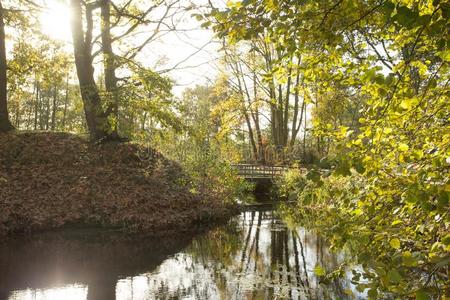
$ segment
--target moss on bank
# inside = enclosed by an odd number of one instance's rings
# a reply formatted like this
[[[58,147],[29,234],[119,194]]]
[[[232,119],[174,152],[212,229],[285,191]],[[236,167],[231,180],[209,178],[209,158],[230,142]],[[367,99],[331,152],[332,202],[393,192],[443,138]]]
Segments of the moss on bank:
[[[225,205],[213,195],[196,195],[191,193],[188,185],[189,179],[183,172],[180,166],[162,156],[159,152],[131,143],[116,144],[112,143],[94,145],[78,136],[70,134],[41,132],[42,133],[16,133],[0,134],[0,237],[10,233],[36,231],[61,228],[69,226],[84,226],[121,227],[127,230],[153,232],[172,230],[185,230],[198,223],[225,218],[234,212],[233,206]]]

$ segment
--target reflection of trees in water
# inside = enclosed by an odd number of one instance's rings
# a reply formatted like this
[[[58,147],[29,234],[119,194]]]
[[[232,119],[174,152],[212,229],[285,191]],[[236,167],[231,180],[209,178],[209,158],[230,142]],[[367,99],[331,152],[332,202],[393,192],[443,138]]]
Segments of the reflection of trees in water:
[[[229,266],[234,262],[233,259],[234,255],[243,247],[242,240],[243,230],[239,226],[236,219],[234,219],[225,226],[213,229],[206,234],[199,236],[193,240],[189,247],[186,249],[186,253],[191,254],[194,263],[200,263],[204,265],[217,264],[224,266]]]
[[[314,232],[298,228],[294,230],[288,229],[282,221],[274,217],[272,212],[254,211],[245,213],[223,226],[214,229],[193,239],[188,233],[180,236],[152,239],[135,239],[122,236],[101,235],[86,239],[83,235],[76,237],[66,237],[36,238],[0,246],[0,299],[6,298],[9,291],[29,287],[36,288],[58,286],[77,282],[88,284],[88,299],[127,299],[144,290],[146,297],[161,299],[182,298],[188,296],[198,299],[271,299],[275,298],[308,299],[346,298],[343,291],[349,284],[343,280],[330,282],[326,287],[321,285],[318,278],[313,275],[313,268],[318,264],[329,270],[337,266],[339,262],[334,254],[330,252],[326,243]],[[54,274],[59,275],[56,283]]]
[[[218,290],[218,296],[223,299],[259,299],[286,298],[301,299],[346,298],[344,291],[348,286],[349,282],[338,280],[332,281],[325,288],[320,284],[319,279],[312,273],[316,263],[327,269],[334,269],[338,264],[336,255],[330,252],[327,245],[316,233],[301,229],[291,230],[287,228],[283,222],[273,217],[272,212],[250,212],[242,215],[242,224],[237,231],[232,230],[230,226],[222,227],[194,241],[189,251],[196,261],[211,270],[211,281],[203,288]],[[226,248],[230,241],[233,246]]]

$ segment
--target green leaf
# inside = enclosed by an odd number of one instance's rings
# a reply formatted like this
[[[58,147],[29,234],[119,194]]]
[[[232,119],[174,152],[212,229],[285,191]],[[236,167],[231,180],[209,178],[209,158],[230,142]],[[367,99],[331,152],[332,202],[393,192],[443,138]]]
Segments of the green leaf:
[[[363,174],[365,171],[364,165],[363,164],[361,160],[354,160],[353,162],[353,166],[355,169],[359,174]]]
[[[445,245],[450,245],[450,234],[447,234],[446,236],[442,238],[442,243]]]
[[[448,257],[438,258],[438,261],[436,263],[436,267],[439,268],[447,266],[450,264],[450,257],[446,256]]]
[[[353,289],[345,289],[344,292],[346,295],[353,297],[354,295],[353,291],[351,290]]]
[[[361,293],[363,293],[367,287],[366,284],[359,284],[356,286],[356,290]]]
[[[418,290],[415,294],[415,296],[416,300],[427,300],[431,299],[428,293],[427,293],[423,290]]]
[[[347,159],[343,159],[337,164],[336,169],[336,174],[346,176],[350,176],[351,174],[350,169],[350,165],[348,160]]]
[[[371,288],[373,289],[369,289],[367,294],[368,294],[369,299],[377,299],[378,295],[378,292],[376,288]]]
[[[397,13],[394,17],[394,18],[400,25],[411,28],[418,20],[418,14],[407,7],[405,6],[401,6],[397,7]]]
[[[387,275],[388,275],[389,282],[390,281],[394,283],[399,283],[402,279],[402,277],[399,272],[395,269],[392,270],[390,270]]]
[[[320,181],[320,174],[319,172],[315,170],[312,170],[308,172],[306,176],[307,179],[312,181],[316,183]]]
[[[438,206],[441,207],[445,207],[449,202],[448,192],[442,191],[439,193],[438,200]]]

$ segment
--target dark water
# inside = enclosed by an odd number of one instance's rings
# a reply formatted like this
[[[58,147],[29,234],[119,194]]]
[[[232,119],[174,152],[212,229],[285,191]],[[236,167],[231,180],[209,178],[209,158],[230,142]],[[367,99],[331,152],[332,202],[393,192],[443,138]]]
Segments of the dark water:
[[[299,228],[290,229],[270,211],[254,211],[243,213],[225,225],[195,236],[187,234],[162,238],[139,238],[107,233],[80,232],[49,234],[17,239],[0,244],[0,299],[34,300],[113,299],[127,300],[154,299],[348,299],[363,298],[350,283],[350,273],[342,279],[322,283],[314,274],[314,267],[318,264],[327,269],[336,268],[343,259],[343,254],[332,253],[324,240],[314,232]]]

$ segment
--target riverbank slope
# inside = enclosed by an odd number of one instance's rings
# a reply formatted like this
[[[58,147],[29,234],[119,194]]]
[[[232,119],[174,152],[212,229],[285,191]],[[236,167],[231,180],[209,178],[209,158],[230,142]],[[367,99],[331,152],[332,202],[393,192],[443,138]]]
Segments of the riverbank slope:
[[[225,218],[234,212],[234,208],[211,195],[198,195],[191,192],[189,186],[189,179],[178,164],[165,158],[157,151],[132,143],[108,143],[95,145],[76,135],[64,133],[34,132],[0,134],[0,236],[18,232],[38,231],[68,227],[118,227],[133,231],[140,231],[151,233],[186,230],[197,224]]]

